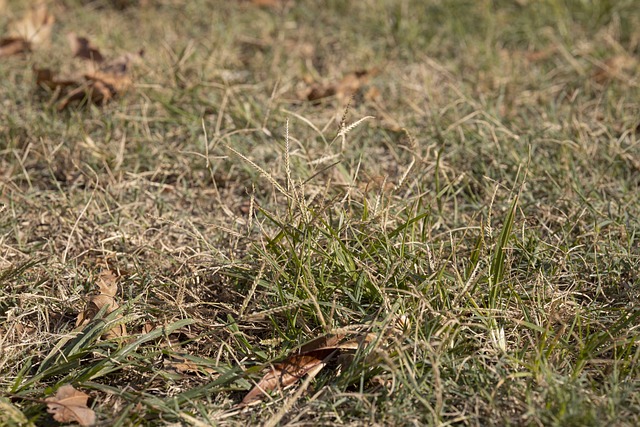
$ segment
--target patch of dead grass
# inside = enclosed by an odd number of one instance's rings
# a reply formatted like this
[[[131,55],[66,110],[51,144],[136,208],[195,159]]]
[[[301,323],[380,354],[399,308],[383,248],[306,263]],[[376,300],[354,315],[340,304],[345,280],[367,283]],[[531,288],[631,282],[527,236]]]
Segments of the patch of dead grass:
[[[2,386],[24,414],[35,411],[31,401],[62,380],[77,380],[97,397],[98,418],[238,424],[280,418],[284,424],[320,420],[333,423],[490,423],[591,424],[619,419],[631,426],[640,412],[636,385],[628,383],[637,373],[637,237],[638,87],[638,63],[616,59],[631,57],[637,47],[619,7],[599,30],[581,25],[581,9],[574,20],[537,14],[539,20],[559,19],[573,30],[563,35],[537,22],[525,3],[521,14],[504,7],[489,22],[481,5],[473,7],[471,18],[494,26],[491,32],[456,17],[448,6],[411,3],[413,10],[388,2],[335,3],[324,9],[294,4],[277,11],[226,2],[155,2],[143,8],[68,6],[60,17],[64,25],[120,51],[147,49],[135,92],[107,106],[52,112],[32,91],[31,67],[39,56],[2,60],[0,68],[7,77],[0,115],[0,292]],[[299,344],[335,329],[358,324],[382,333],[399,314],[408,317],[407,332],[377,356],[375,365],[363,357],[333,376],[320,374],[283,414],[278,397],[258,409],[233,409],[269,364],[280,362]],[[95,339],[75,353],[79,363],[30,383],[56,344],[83,338],[73,329],[93,276],[104,267],[119,272],[121,320],[131,337],[109,340]],[[295,94],[305,80],[333,82],[355,69],[382,69],[368,82],[379,91],[378,96],[354,95],[345,114],[344,101],[332,95],[318,103],[302,101]],[[493,284],[490,273],[502,227],[515,194],[520,195],[512,231],[504,250],[505,280]],[[119,361],[118,371],[91,377],[134,341],[185,319],[191,323],[140,344]],[[369,115],[376,116],[340,138],[340,129]],[[529,33],[515,34],[501,23],[511,18]],[[444,20],[425,29],[418,18]]]

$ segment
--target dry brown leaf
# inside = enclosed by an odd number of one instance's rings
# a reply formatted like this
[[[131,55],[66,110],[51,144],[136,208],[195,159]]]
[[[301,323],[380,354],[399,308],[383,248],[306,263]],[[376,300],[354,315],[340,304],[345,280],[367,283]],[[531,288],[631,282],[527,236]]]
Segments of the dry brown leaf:
[[[625,73],[626,71],[631,70],[637,65],[637,60],[628,55],[620,54],[621,55],[616,55],[606,60],[602,65],[598,66],[592,75],[592,78],[599,84],[603,84],[614,79],[624,79]]]
[[[67,34],[67,38],[74,56],[77,57],[90,60],[98,63],[102,62],[104,58],[97,47],[92,44],[88,39],[84,37],[78,36],[72,32]]]
[[[204,366],[199,365],[196,363],[182,356],[174,355],[175,360],[166,360],[163,362],[165,367],[174,370],[179,373],[184,374],[189,374],[205,372],[209,374],[213,374],[217,372],[214,369]]]
[[[141,60],[144,55],[144,49],[142,49],[137,52],[133,53],[129,52],[124,54],[101,65],[99,71],[107,75],[116,76],[124,76],[128,75],[129,69],[131,64],[135,63]]]
[[[300,354],[306,354],[310,352],[318,350],[331,349],[335,349],[346,336],[346,334],[328,334],[312,340],[305,344],[295,351],[295,353]]]
[[[101,294],[107,295],[113,297],[117,294],[117,279],[114,273],[110,270],[103,270],[99,275],[96,284],[99,289]]]
[[[290,357],[281,363],[274,365],[266,375],[261,380],[243,399],[240,406],[245,406],[262,399],[264,395],[277,389],[282,389],[296,382],[313,369],[322,363],[326,363],[325,358],[331,357],[337,350],[327,349],[314,351],[303,355],[295,355]]]
[[[57,110],[63,110],[73,103],[75,102],[82,103],[90,103],[98,105],[104,105],[114,97],[115,92],[101,81],[87,80],[74,89],[69,91],[60,101],[57,106]]]
[[[303,346],[281,363],[274,364],[255,387],[245,396],[239,406],[245,406],[260,400],[268,393],[278,389],[282,389],[295,383],[312,370],[322,364],[326,364],[331,359],[340,355],[341,351],[352,351],[367,345],[376,339],[376,334],[359,334],[348,340],[346,334],[330,334],[313,340]]]
[[[21,20],[13,22],[9,26],[8,36],[0,40],[0,57],[13,55],[28,52],[35,46],[43,44],[50,40],[51,32],[55,19],[47,10],[46,4],[42,3],[29,10]]]
[[[380,102],[382,100],[382,96],[380,91],[377,87],[373,86],[371,86],[366,92],[364,96],[364,99],[368,101]]]
[[[365,70],[361,70],[354,72],[350,73],[343,77],[336,87],[336,94],[339,99],[344,99],[349,97],[356,93],[369,79],[370,75],[369,71]]]
[[[109,269],[101,272],[96,283],[100,293],[96,295],[89,296],[87,305],[84,311],[79,312],[76,323],[76,328],[86,324],[97,315],[100,310],[105,309],[106,316],[120,307],[115,300],[115,296],[117,292],[117,280],[114,274]],[[104,334],[102,338],[109,339],[116,338],[126,335],[126,329],[125,325],[116,325]]]
[[[67,384],[60,387],[54,396],[45,399],[47,402],[47,412],[53,415],[53,418],[60,423],[68,423],[75,422],[82,426],[95,426],[96,418],[95,412],[86,405],[90,396],[77,390],[72,386]]]
[[[348,350],[355,350],[361,347],[368,345],[376,339],[376,334],[370,333],[366,334],[358,333],[352,339],[347,339],[350,335],[344,334],[330,334],[317,338],[302,346],[298,351],[299,354],[305,354],[312,351],[329,349]]]
[[[334,96],[336,93],[336,87],[333,85],[329,85],[315,84],[311,86],[302,90],[299,94],[300,98],[302,98],[311,101],[315,101],[319,100],[323,98]]]
[[[73,86],[77,84],[76,80],[70,79],[66,79],[60,78],[55,76],[52,70],[48,68],[42,68],[42,69],[34,67],[34,72],[36,76],[36,84],[39,86],[46,87],[52,90],[60,90],[70,86]]]
[[[9,29],[9,35],[13,37],[20,37],[34,45],[42,44],[50,40],[51,33],[55,19],[49,12],[45,3],[40,3],[27,12],[25,16],[19,21],[12,23]]]
[[[148,322],[145,322],[141,329],[141,334],[144,334],[142,335],[149,333],[155,329],[155,327],[152,323]]]
[[[26,326],[19,322],[16,322],[14,326],[15,331],[20,337],[27,336],[32,336],[36,332],[36,328],[32,326]],[[4,335],[6,336],[6,332]]]
[[[524,56],[527,61],[532,62],[538,62],[546,60],[550,58],[557,53],[558,48],[555,46],[551,46],[545,49],[524,52]]]
[[[41,86],[58,91],[54,98],[58,100],[57,109],[62,111],[74,102],[85,103],[92,103],[98,105],[103,105],[127,91],[133,84],[129,71],[132,63],[140,59],[143,54],[142,50],[137,53],[128,53],[110,61],[88,61],[81,77],[74,77],[64,78],[58,77],[49,69],[34,69],[36,73],[36,83]]]
[[[111,97],[123,93],[131,87],[132,83],[132,79],[126,74],[115,74],[102,71],[97,71],[90,74],[86,74],[85,77],[88,81],[93,82],[94,86],[101,86],[109,91]]]
[[[6,38],[0,39],[0,57],[10,56],[30,51],[31,45],[29,42],[21,38],[8,37]]]
[[[201,369],[198,365],[193,362],[186,361],[184,362],[171,362],[167,364],[174,369],[179,373],[199,373]],[[203,367],[202,369],[207,372],[210,373],[216,372],[209,368]]]
[[[339,100],[343,100],[349,98],[361,89],[377,72],[376,70],[360,70],[345,75],[340,81],[329,84],[312,84],[300,91],[299,96],[303,99],[311,101],[316,101],[325,97],[336,96]]]
[[[89,297],[89,301],[94,305],[96,309],[96,313],[104,307],[106,307],[105,314],[109,314],[119,308],[119,305],[115,301],[114,297],[110,295],[101,294],[92,296]]]

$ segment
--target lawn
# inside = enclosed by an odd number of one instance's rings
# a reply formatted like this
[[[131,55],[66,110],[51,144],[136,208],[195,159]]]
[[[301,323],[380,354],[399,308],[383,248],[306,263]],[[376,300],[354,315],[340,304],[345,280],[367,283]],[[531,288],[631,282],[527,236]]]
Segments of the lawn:
[[[85,425],[429,425],[640,426],[640,11],[635,0],[360,0],[287,1],[213,0],[51,0],[22,52],[11,54],[18,22],[31,12],[27,1],[0,1],[0,166],[0,425],[55,425],[72,421]],[[85,57],[72,45],[85,36]]]

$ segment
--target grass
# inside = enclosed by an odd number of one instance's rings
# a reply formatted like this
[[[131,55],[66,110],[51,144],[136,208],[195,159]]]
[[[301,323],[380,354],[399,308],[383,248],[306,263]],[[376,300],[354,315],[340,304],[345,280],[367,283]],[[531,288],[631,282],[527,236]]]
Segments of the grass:
[[[120,9],[105,1],[59,1],[49,7],[57,18],[51,48],[0,60],[0,319],[0,424],[51,425],[43,400],[66,382],[90,394],[101,425],[241,425],[279,421],[283,425],[637,425],[640,421],[640,245],[640,142],[640,15],[633,1],[566,1],[424,2],[418,0],[296,3],[273,9],[256,7],[245,2],[164,0]],[[136,88],[107,106],[54,111],[48,94],[35,90],[30,69],[34,65],[70,66],[64,38],[68,30],[87,36],[110,55],[145,48],[145,61],[134,70]],[[301,344],[344,327],[374,333],[379,340],[358,351],[351,365],[323,369],[294,400],[299,384],[245,409],[236,406],[271,363],[282,360]],[[101,270],[109,268],[119,275],[118,310],[77,329],[74,323]],[[298,98],[310,80],[331,85],[351,71],[378,70],[351,100],[334,97],[311,103]],[[100,337],[114,325],[125,323],[129,336],[107,340]],[[26,5],[9,0],[10,12],[19,16]],[[191,361],[187,370],[175,360]],[[9,16],[0,18],[2,32]]]

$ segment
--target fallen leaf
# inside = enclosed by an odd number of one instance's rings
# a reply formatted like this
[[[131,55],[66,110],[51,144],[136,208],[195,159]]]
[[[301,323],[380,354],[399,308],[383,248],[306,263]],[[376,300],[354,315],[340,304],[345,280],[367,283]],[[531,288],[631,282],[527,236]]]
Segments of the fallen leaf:
[[[101,84],[110,91],[110,96],[112,97],[120,93],[124,93],[132,84],[132,80],[126,71],[121,72],[105,71],[101,69],[84,75],[88,82],[92,82],[96,85]]]
[[[166,365],[176,370],[179,373],[200,373],[200,367],[193,362],[186,361],[184,362],[170,362]],[[203,370],[209,373],[216,372],[209,368],[204,367]]]
[[[139,61],[143,58],[145,53],[144,49],[141,49],[137,52],[129,52],[107,62],[101,66],[101,71],[108,74],[119,75],[123,75],[128,73],[131,64]]]
[[[52,90],[58,90],[66,88],[66,87],[75,85],[78,83],[72,79],[65,79],[56,77],[51,69],[47,68],[42,69],[34,67],[34,72],[36,76],[36,84],[39,86],[46,87]]]
[[[322,363],[326,363],[325,359],[333,357],[336,350],[326,349],[324,350],[319,350],[303,355],[295,355],[290,357],[281,363],[275,364],[265,376],[261,380],[243,399],[240,405],[245,406],[262,399],[264,395],[277,389],[282,389],[296,382],[313,369]]]
[[[173,360],[165,360],[163,363],[166,368],[172,369],[179,373],[184,374],[198,374],[202,372],[205,372],[209,374],[214,374],[217,372],[215,370],[209,367],[200,365],[191,360],[179,355],[173,355]]]
[[[99,289],[101,294],[107,295],[113,297],[117,294],[117,279],[114,273],[110,270],[103,270],[99,275],[96,284]]]
[[[45,3],[40,3],[28,11],[22,19],[11,24],[9,28],[9,35],[15,37],[21,37],[34,45],[42,44],[50,40],[51,32],[55,19],[53,15],[49,14],[47,7]]]
[[[141,334],[144,334],[142,335],[149,333],[155,329],[155,327],[152,323],[148,322],[145,322],[141,329]]]
[[[99,313],[104,307],[106,316],[120,307],[115,300],[115,296],[117,292],[117,280],[114,274],[109,269],[101,272],[95,284],[99,289],[100,293],[97,295],[90,295],[85,310],[79,313],[76,322],[76,327],[85,325]],[[120,337],[126,335],[126,329],[125,325],[117,325],[107,331],[103,336],[104,339],[110,339]]]
[[[375,340],[376,334],[359,334],[348,340],[346,334],[329,334],[313,340],[299,348],[295,353],[283,361],[272,366],[255,387],[251,389],[243,399],[239,406],[245,406],[260,400],[268,393],[284,388],[295,383],[308,373],[321,365],[326,365],[332,358],[341,356],[341,352],[352,352],[369,344]]]
[[[369,101],[373,101],[377,102],[381,101],[382,97],[380,90],[376,87],[375,86],[371,86],[366,92],[364,96],[365,100]]]
[[[300,93],[300,98],[302,98],[311,101],[315,101],[319,100],[323,98],[334,96],[336,93],[336,89],[335,85],[328,85],[314,84],[313,86],[303,89]]]
[[[301,90],[298,94],[300,98],[311,101],[315,101],[335,95],[339,100],[343,100],[349,98],[356,93],[369,81],[371,77],[377,74],[377,70],[360,70],[345,75],[340,81],[328,84],[322,84],[314,83]]]
[[[45,399],[47,402],[47,412],[53,415],[54,420],[63,423],[68,423],[75,422],[82,426],[91,426],[95,425],[96,419],[96,415],[94,411],[86,405],[90,396],[77,390],[72,386],[67,384],[60,387],[54,396]]]
[[[17,54],[30,51],[31,44],[27,41],[21,38],[8,37],[0,40],[0,57],[16,55]]]
[[[527,61],[532,62],[538,62],[546,60],[550,58],[556,54],[558,49],[556,46],[551,46],[545,49],[524,52],[524,57]]]
[[[9,26],[8,36],[4,38],[0,39],[0,57],[14,55],[29,52],[35,46],[43,44],[50,40],[51,33],[55,18],[49,14],[47,9],[46,4],[42,3],[29,10],[21,20],[13,22]]]
[[[608,59],[602,64],[596,67],[595,71],[593,72],[592,77],[599,85],[615,79],[625,79],[625,73],[633,69],[637,64],[637,60],[628,55],[620,54],[621,55],[616,55]]]
[[[21,323],[17,322],[14,326],[15,332],[21,337],[26,335],[27,336],[31,336],[36,332],[36,328],[32,326],[26,326],[26,327]]]
[[[92,103],[98,105],[104,105],[119,95],[123,94],[132,86],[133,82],[129,72],[132,64],[140,59],[144,54],[143,50],[136,53],[128,53],[107,62],[88,39],[79,38],[72,34],[69,38],[75,55],[88,60],[81,75],[74,77],[58,77],[52,70],[34,68],[36,75],[36,82],[38,86],[45,87],[56,91],[54,98],[58,100],[57,109],[62,111],[74,102],[83,103]],[[85,46],[73,46],[74,43]]]
[[[393,391],[394,387],[394,383],[393,379],[382,375],[377,375],[371,378],[371,383],[378,387],[386,389],[387,392],[391,394]]]
[[[348,74],[341,80],[337,86],[336,91],[336,95],[340,98],[347,98],[351,96],[357,92],[365,83],[367,83],[371,75],[369,71],[365,70],[360,70]]]
[[[60,111],[65,109],[74,102],[83,103],[90,103],[102,106],[111,100],[114,96],[115,92],[109,86],[98,80],[89,79],[70,91],[60,100],[56,108]]]
[[[84,37],[78,36],[72,32],[67,34],[67,38],[74,56],[77,57],[90,60],[100,64],[104,59],[98,48],[93,45],[88,39]]]

